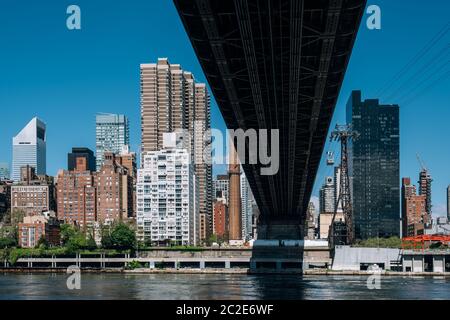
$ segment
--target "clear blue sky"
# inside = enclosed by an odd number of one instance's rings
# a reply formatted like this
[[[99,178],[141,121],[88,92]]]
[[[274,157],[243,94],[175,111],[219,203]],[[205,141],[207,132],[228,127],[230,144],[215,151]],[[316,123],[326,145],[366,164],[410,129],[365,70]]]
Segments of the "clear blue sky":
[[[67,152],[74,146],[85,146],[95,149],[95,112],[124,113],[130,118],[132,149],[137,150],[139,145],[139,63],[154,62],[159,57],[168,57],[171,62],[181,64],[185,70],[192,71],[198,81],[206,81],[171,0],[132,0],[126,1],[82,0],[64,1],[42,0],[38,1],[4,0],[0,3],[0,107],[2,123],[0,127],[0,161],[11,162],[11,139],[34,116],[38,116],[48,124],[48,173],[54,175],[59,168],[65,168]],[[401,107],[401,175],[417,179],[419,167],[415,154],[419,152],[434,177],[433,192],[434,211],[439,215],[445,212],[445,190],[450,181],[450,146],[447,140],[450,115],[450,77],[437,81],[449,68],[450,55],[448,51],[433,59],[450,41],[450,32],[409,69],[391,88],[377,96],[381,88],[417,54],[444,25],[450,21],[450,2],[446,0],[415,1],[368,0],[368,4],[378,4],[382,11],[382,31],[370,31],[362,24],[338,103],[333,123],[344,121],[344,105],[352,89],[361,89],[365,98],[380,98],[382,103],[398,103]],[[69,31],[66,27],[66,8],[71,4],[80,5],[82,12],[82,31]],[[212,122],[214,127],[224,129],[223,120],[213,99],[212,108]],[[325,176],[332,172],[322,164],[313,195],[317,195]],[[414,97],[414,92],[424,92],[409,104],[402,104],[402,97]]]

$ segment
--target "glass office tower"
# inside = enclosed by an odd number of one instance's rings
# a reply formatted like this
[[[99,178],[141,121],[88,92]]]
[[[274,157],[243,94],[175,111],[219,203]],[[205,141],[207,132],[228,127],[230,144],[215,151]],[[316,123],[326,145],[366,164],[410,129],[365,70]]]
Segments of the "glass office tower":
[[[96,115],[96,169],[99,171],[104,161],[104,152],[112,152],[116,154],[119,154],[124,146],[129,145],[129,122],[127,116],[116,114],[105,114],[101,113]]]
[[[35,117],[23,128],[17,136],[13,137],[13,155],[12,180],[16,181],[20,181],[20,168],[27,165],[34,167],[37,175],[46,175],[46,126],[44,122]]]
[[[399,105],[380,105],[378,99],[361,100],[361,91],[353,91],[347,104],[347,123],[353,124],[353,129],[359,133],[360,137],[349,144],[349,171],[351,183],[351,190],[353,201],[355,239],[365,239],[377,237],[400,236],[400,184],[399,151]]]

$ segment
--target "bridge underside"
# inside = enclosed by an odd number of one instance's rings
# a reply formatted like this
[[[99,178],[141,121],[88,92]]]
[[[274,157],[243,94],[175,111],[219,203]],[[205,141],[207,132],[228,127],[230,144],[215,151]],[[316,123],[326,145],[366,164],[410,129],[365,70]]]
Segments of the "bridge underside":
[[[279,129],[280,166],[277,174],[266,176],[260,174],[260,164],[244,164],[243,167],[260,210],[261,237],[267,239],[285,238],[298,239],[302,237],[301,231],[331,120],[365,6],[365,0],[174,0],[175,4],[227,125],[229,129]],[[283,230],[283,225],[299,227]],[[243,163],[244,155],[240,154]]]

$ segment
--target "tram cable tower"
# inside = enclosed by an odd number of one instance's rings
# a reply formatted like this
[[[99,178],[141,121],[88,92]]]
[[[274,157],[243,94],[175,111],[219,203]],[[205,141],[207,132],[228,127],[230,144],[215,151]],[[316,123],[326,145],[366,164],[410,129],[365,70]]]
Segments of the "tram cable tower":
[[[330,138],[331,142],[336,141],[341,143],[341,154],[340,173],[339,186],[337,186],[339,193],[335,204],[335,208],[330,227],[329,234],[329,242],[332,249],[336,244],[341,245],[349,245],[354,243],[353,213],[349,174],[348,151],[348,145],[351,140],[356,140],[359,136],[359,132],[353,131],[352,124],[342,125],[337,124],[334,131],[332,131]],[[340,226],[338,231],[337,225],[335,225],[335,220],[339,205],[341,205],[345,222],[345,226]]]

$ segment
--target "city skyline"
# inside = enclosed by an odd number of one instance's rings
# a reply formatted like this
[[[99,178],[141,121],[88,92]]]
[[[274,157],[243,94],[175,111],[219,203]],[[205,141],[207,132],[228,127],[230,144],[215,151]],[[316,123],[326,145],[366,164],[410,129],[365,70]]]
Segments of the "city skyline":
[[[368,301],[373,300],[450,300],[450,150],[447,143],[450,97],[450,1],[334,0],[135,0],[125,2],[102,0],[73,1],[0,1],[0,71],[0,105],[3,120],[0,135],[0,300],[120,301],[165,300],[168,306],[152,302],[169,317],[206,318],[248,316],[287,318],[292,312],[276,301],[288,300],[296,310],[302,300]]]
[[[138,3],[122,17],[122,4],[103,6],[80,0],[86,23],[79,34],[70,33],[59,20],[56,12],[63,7],[53,6],[45,2],[38,4],[31,4],[25,8],[15,4],[8,6],[8,14],[0,13],[0,18],[10,27],[8,32],[0,31],[7,41],[10,37],[28,40],[13,42],[0,53],[3,58],[1,64],[5,76],[0,83],[0,102],[7,107],[3,114],[11,120],[0,129],[0,161],[12,164],[10,139],[24,123],[37,114],[47,123],[49,130],[48,153],[48,173],[55,176],[58,169],[65,167],[66,155],[73,146],[85,146],[95,150],[95,126],[94,115],[98,112],[120,113],[129,115],[131,127],[131,149],[139,151],[139,64],[148,61],[154,61],[158,57],[168,57],[194,73],[199,81],[206,82],[204,76],[171,2]],[[444,89],[449,83],[447,78],[416,100],[404,107],[399,99],[420,83],[414,83],[392,96],[398,86],[377,93],[391,77],[427,43],[447,22],[446,14],[440,13],[426,14],[430,8],[410,7],[386,1],[376,1],[383,11],[383,23],[381,31],[370,31],[362,24],[361,29],[339,99],[333,122],[343,123],[344,113],[344,102],[352,89],[362,89],[366,98],[381,98],[381,102],[400,103],[401,153],[401,177],[406,176],[416,177],[420,167],[415,159],[415,153],[420,152],[433,176],[433,215],[446,215],[446,189],[450,180],[450,172],[445,168],[450,158],[450,151],[440,145],[440,137],[445,135],[448,94]],[[33,22],[15,22],[13,17],[24,13],[24,9],[48,20],[48,25],[39,25],[39,32],[52,35],[58,45],[31,38],[31,34],[27,31]],[[212,127],[224,128],[223,121],[215,103],[212,98]],[[397,22],[404,21],[413,14],[422,14],[429,19],[426,24],[417,25]],[[146,24],[149,12],[160,12],[154,18],[161,26],[160,30],[151,30],[151,24]],[[323,177],[330,175],[322,166],[317,177],[313,195],[317,196]],[[144,36],[152,41],[135,43],[127,39],[131,33]],[[57,119],[66,117],[67,110],[76,110],[77,106],[83,112],[71,113],[71,121],[60,123]],[[109,25],[109,19],[99,14],[99,10],[119,19],[118,25]],[[62,65],[71,60],[75,67],[68,78]],[[416,35],[415,43],[396,40],[405,37],[412,33]],[[441,48],[437,47],[425,55],[424,63],[433,57]],[[436,112],[428,112],[425,118],[419,111],[431,104]],[[130,44],[132,50],[116,45],[121,41]],[[102,35],[102,45],[96,45],[95,38]],[[223,168],[216,168],[214,174],[224,172]],[[421,65],[409,72],[414,75]],[[438,65],[434,63],[429,71],[433,71]],[[110,66],[114,63],[118,63],[114,71]],[[23,110],[19,115],[15,112],[19,107]],[[39,64],[26,62],[40,60]],[[76,130],[80,124],[84,130]],[[442,12],[450,5],[446,3]],[[29,78],[24,80],[25,71]],[[420,124],[423,130],[416,130]],[[171,41],[174,37],[181,41]],[[19,94],[26,91],[27,96]],[[94,65],[97,72],[92,72]],[[41,84],[34,88],[36,82]]]

